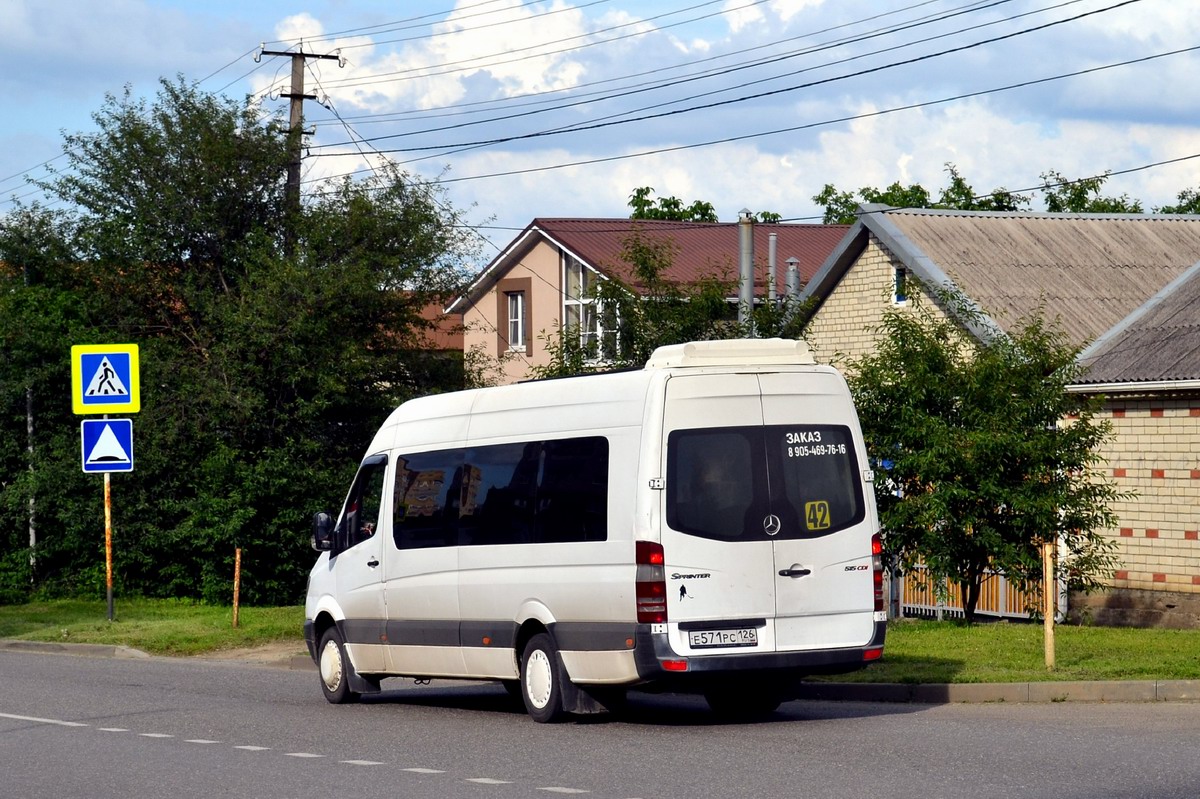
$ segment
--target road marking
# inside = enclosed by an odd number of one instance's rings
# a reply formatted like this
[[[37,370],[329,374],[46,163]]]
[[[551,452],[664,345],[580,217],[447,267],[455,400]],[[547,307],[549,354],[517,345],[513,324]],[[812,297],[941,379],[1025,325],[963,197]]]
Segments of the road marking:
[[[563,787],[542,787],[537,789],[539,790],[549,792],[564,794],[578,794],[589,793],[590,791],[582,789],[578,789]]]
[[[267,747],[248,745],[243,745],[241,746],[234,746],[233,748],[241,750],[258,752],[256,751],[267,751],[270,749]]]
[[[214,740],[206,739],[188,739],[184,741],[188,743],[201,744],[217,744],[222,742]]]
[[[140,736],[143,737],[164,739],[165,738],[171,738],[176,737],[172,734],[154,733],[141,733]]]
[[[422,768],[413,767],[415,768],[405,768],[401,770],[409,772],[425,774],[442,774],[446,771],[434,769]]]
[[[99,731],[110,732],[126,732],[130,731],[126,728],[104,727],[98,729]]]
[[[287,753],[284,755],[290,757],[303,758],[320,758],[324,757],[323,755],[311,753],[303,752],[295,752],[291,753]]]
[[[23,721],[69,727],[86,727],[91,725],[83,723],[60,720],[10,714],[0,713],[0,717],[16,720]]]
[[[384,765],[384,762],[365,760],[344,760],[338,762],[345,764],[367,766]]]
[[[464,781],[480,784],[493,785],[511,784],[510,781],[500,780],[485,777],[483,778],[468,778]]]

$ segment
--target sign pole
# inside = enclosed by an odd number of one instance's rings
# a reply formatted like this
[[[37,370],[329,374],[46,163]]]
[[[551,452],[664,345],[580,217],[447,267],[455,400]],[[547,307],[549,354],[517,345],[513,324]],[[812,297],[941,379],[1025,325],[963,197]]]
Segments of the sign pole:
[[[104,482],[105,539],[106,569],[107,619],[111,622],[114,618],[112,557],[113,559],[112,536],[112,525],[111,484],[110,473],[104,472]]]

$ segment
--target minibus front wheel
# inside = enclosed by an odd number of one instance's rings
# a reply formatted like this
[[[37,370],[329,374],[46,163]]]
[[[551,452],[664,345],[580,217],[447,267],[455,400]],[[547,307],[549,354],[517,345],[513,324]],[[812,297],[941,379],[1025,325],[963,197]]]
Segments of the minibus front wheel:
[[[350,676],[351,666],[345,651],[344,642],[335,625],[331,626],[322,635],[318,649],[318,664],[322,690],[328,702],[335,704],[356,702],[361,694],[350,689]]]

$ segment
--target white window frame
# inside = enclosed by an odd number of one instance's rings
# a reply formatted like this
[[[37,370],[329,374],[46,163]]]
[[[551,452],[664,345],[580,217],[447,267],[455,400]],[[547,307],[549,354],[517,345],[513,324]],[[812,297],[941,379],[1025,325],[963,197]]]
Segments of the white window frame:
[[[525,291],[511,291],[505,292],[506,300],[508,349],[525,351],[526,347],[526,337],[525,332],[527,311]]]
[[[564,331],[573,323],[569,320],[573,309],[578,321],[577,333],[580,345],[586,350],[594,344],[594,355],[587,359],[588,363],[599,364],[611,361],[619,352],[605,352],[605,340],[608,335],[612,335],[612,348],[619,346],[615,336],[616,330],[606,330],[603,326],[604,312],[603,303],[592,296],[589,288],[594,286],[598,280],[607,280],[605,276],[566,251],[561,252],[562,301],[561,316]],[[575,284],[579,287],[579,296],[572,296],[572,273],[579,275]]]
[[[895,266],[893,269],[893,289],[892,300],[894,305],[901,306],[907,305],[911,281],[909,271],[904,266]]]

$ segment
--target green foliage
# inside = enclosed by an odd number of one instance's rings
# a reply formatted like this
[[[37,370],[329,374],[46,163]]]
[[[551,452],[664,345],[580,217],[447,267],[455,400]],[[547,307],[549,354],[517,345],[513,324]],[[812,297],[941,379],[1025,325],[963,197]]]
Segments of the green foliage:
[[[906,187],[897,182],[882,190],[872,187],[861,188],[857,195],[836,189],[832,184],[827,184],[812,200],[824,208],[823,224],[851,224],[858,220],[860,204],[880,204],[902,208],[932,208],[977,211],[1013,211],[1029,205],[1030,199],[998,187],[986,195],[979,196],[965,180],[954,165],[948,163],[945,168],[951,179],[935,201],[929,191],[917,183]]]
[[[1123,194],[1118,197],[1102,197],[1100,192],[1110,172],[1098,177],[1071,180],[1056,171],[1051,170],[1042,174],[1043,183],[1042,192],[1048,212],[1097,213],[1122,213],[1139,214],[1143,212],[1140,201],[1130,199],[1127,195]]]
[[[717,223],[718,219],[713,204],[703,201],[694,201],[691,205],[685,206],[683,201],[673,196],[660,198],[656,200],[651,199],[654,189],[650,187],[641,187],[635,189],[631,195],[629,204],[633,211],[631,219],[647,219]]]
[[[952,313],[949,319],[913,296],[910,307],[885,311],[875,352],[850,362],[850,382],[876,473],[876,493],[886,550],[905,569],[922,560],[934,580],[950,579],[962,586],[968,620],[972,618],[986,570],[1002,571],[1018,586],[1031,586],[1043,577],[1038,545],[1044,540],[1060,540],[1069,554],[1060,567],[1077,590],[1097,588],[1115,568],[1112,543],[1096,531],[1116,524],[1108,503],[1123,497],[1101,472],[1100,445],[1111,435],[1107,424],[1095,418],[1098,400],[1064,390],[1078,374],[1075,348],[1039,314],[1014,324],[1007,335],[997,332],[985,343],[965,331],[963,324],[983,321],[959,296],[938,295],[938,304]]]
[[[1177,196],[1177,204],[1164,206],[1160,208],[1154,209],[1155,213],[1168,214],[1186,214],[1193,215],[1200,214],[1200,191],[1193,189],[1186,189],[1181,191]]]
[[[24,575],[19,557],[0,563],[0,593],[27,577],[41,595],[103,595],[103,509],[98,480],[79,471],[79,420],[70,414],[70,345],[86,343],[137,343],[140,347],[142,410],[134,419],[136,469],[112,478],[115,576],[120,593],[221,600],[229,594],[235,548],[243,548],[243,599],[254,604],[298,601],[313,555],[307,544],[312,512],[336,508],[365,446],[395,404],[418,394],[461,388],[466,378],[461,355],[428,353],[421,308],[444,299],[470,253],[457,213],[443,203],[434,189],[395,169],[320,187],[295,220],[282,214],[289,134],[277,119],[257,107],[199,93],[181,81],[164,83],[154,103],[110,96],[96,118],[97,132],[66,137],[69,167],[47,184],[72,210],[20,209],[0,222],[0,325],[6,357],[0,365],[0,538],[7,552],[24,551]],[[38,541],[30,573],[27,529],[31,497]],[[32,407],[33,440],[26,435],[27,407]]]

